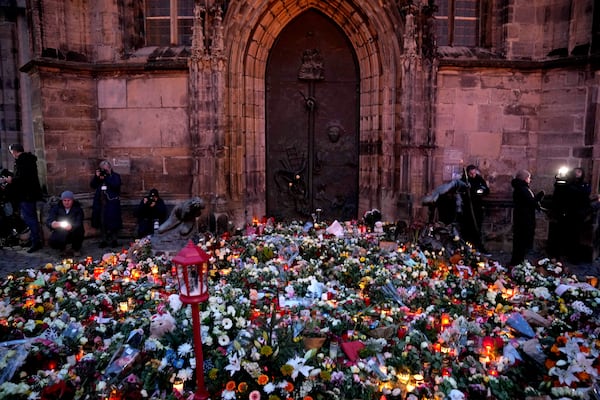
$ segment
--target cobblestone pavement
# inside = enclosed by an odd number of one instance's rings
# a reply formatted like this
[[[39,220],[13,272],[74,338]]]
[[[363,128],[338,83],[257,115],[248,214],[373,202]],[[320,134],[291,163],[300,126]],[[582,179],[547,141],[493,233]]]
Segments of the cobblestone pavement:
[[[51,249],[47,246],[40,250],[31,254],[27,253],[27,249],[19,246],[0,248],[0,279],[10,273],[18,270],[41,267],[48,263],[53,263],[60,262],[63,258],[58,250]],[[100,238],[85,238],[81,253],[81,259],[85,259],[88,256],[92,256],[94,260],[100,260],[105,253],[109,253],[115,251],[119,251],[123,248],[128,248],[133,239],[121,238],[119,242],[120,246],[116,248],[99,248]],[[575,274],[581,281],[585,281],[587,276],[591,276],[600,277],[600,259],[597,259],[593,262],[583,263],[576,265],[567,262],[563,263],[566,271],[570,274]],[[505,252],[498,252],[491,254],[490,258],[497,261],[502,265],[506,265],[510,258],[510,254]],[[531,256],[537,259],[542,258],[544,255],[539,253]]]
[[[0,248],[0,278],[4,277],[8,274],[19,270],[33,268],[39,268],[49,263],[54,263],[62,261],[65,257],[61,255],[59,251],[46,246],[40,250],[33,253],[27,253],[27,247],[16,246]],[[132,240],[122,238],[118,242],[120,247],[99,248],[100,238],[86,238],[83,243],[80,257],[69,257],[75,260],[79,258],[83,260],[90,255],[95,260],[100,260],[104,254],[122,250],[124,248],[129,248],[129,244]]]

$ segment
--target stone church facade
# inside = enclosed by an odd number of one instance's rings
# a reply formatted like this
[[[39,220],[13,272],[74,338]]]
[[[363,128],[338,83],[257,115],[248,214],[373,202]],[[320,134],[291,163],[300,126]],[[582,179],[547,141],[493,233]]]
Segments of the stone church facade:
[[[387,221],[419,221],[427,217],[420,199],[438,185],[451,179],[470,163],[478,166],[491,187],[485,228],[489,241],[504,247],[510,240],[510,181],[517,169],[526,168],[534,174],[533,188],[551,193],[556,172],[561,165],[584,168],[596,194],[600,175],[598,136],[598,60],[600,41],[600,7],[590,0],[109,0],[0,0],[0,60],[2,64],[0,162],[10,168],[9,143],[21,142],[38,156],[41,177],[50,195],[72,189],[84,203],[92,197],[88,182],[100,159],[109,159],[123,178],[123,205],[134,205],[151,188],[156,188],[171,203],[197,195],[206,199],[208,213],[224,215],[238,227],[257,217],[308,218],[319,208],[326,219],[360,218],[364,212],[377,207]],[[539,242],[547,237],[545,218],[540,216]]]

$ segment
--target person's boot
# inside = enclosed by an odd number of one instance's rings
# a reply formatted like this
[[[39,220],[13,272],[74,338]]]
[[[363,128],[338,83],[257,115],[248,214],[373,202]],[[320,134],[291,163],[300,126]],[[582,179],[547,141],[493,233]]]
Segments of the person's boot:
[[[35,242],[37,243],[33,243],[29,249],[28,248],[27,253],[32,253],[37,251],[43,248],[42,244],[39,242]]]

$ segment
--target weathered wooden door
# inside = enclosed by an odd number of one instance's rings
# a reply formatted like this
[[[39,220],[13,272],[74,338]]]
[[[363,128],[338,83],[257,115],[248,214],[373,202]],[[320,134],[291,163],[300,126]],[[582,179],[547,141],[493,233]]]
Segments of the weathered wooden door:
[[[266,168],[267,214],[282,220],[305,219],[316,213],[328,221],[335,219],[342,221],[357,217],[358,201],[358,148],[359,144],[358,121],[359,88],[356,57],[345,35],[333,21],[316,11],[307,11],[291,22],[277,39],[269,56],[266,79]]]

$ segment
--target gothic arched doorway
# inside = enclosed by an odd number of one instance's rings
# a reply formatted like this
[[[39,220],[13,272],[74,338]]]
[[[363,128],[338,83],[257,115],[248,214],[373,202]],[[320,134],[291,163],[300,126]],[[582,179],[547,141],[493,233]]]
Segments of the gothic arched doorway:
[[[266,168],[267,214],[280,219],[306,218],[321,209],[321,216],[328,219],[348,220],[357,217],[358,201],[358,152],[359,144],[358,121],[359,92],[358,69],[355,54],[346,36],[336,24],[319,12],[311,10],[302,14],[287,25],[277,39],[269,55],[266,73]]]

